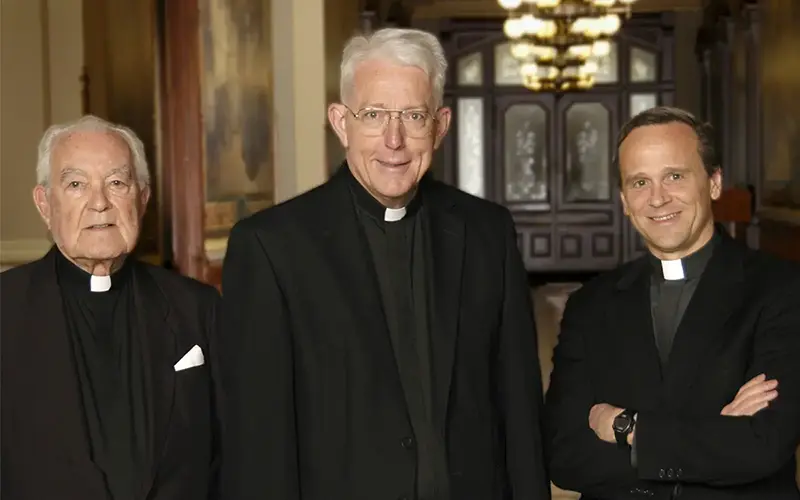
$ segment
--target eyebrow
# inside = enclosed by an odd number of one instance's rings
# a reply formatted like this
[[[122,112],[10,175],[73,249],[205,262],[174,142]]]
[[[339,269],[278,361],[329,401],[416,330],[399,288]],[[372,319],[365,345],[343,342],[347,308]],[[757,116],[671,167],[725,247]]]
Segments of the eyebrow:
[[[62,170],[59,177],[62,180],[71,175],[81,175],[85,176],[86,174],[84,171],[78,168],[70,167],[69,167]]]
[[[685,166],[669,166],[660,171],[660,175],[667,175],[671,173],[691,173],[692,168]],[[625,177],[624,180],[626,182],[630,182],[635,180],[651,178],[648,174],[640,173],[635,173]]]
[[[126,164],[126,165],[112,169],[106,177],[110,177],[114,175],[121,174],[126,175],[129,179],[133,177],[132,173],[132,169],[130,165]]]
[[[388,108],[385,104],[381,103],[368,103],[359,109],[367,109],[371,108],[378,109],[397,109],[405,111],[417,110],[422,111],[428,111],[428,108],[426,104],[422,104],[409,106],[404,108]]]

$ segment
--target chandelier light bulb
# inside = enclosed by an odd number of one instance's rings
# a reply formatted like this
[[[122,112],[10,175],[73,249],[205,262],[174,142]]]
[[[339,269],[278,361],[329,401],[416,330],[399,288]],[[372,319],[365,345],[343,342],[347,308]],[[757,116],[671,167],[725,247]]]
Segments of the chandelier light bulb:
[[[598,40],[593,43],[592,48],[592,52],[594,56],[600,57],[604,57],[609,55],[611,51],[611,45],[609,41],[605,40]]]
[[[611,7],[615,4],[616,0],[591,0],[594,5],[594,6],[599,7],[606,8]]]
[[[585,44],[575,45],[569,47],[568,52],[572,55],[576,57],[583,58],[583,59],[587,58],[592,54],[593,46]]]
[[[518,42],[511,45],[511,53],[514,58],[518,60],[527,60],[533,57],[535,47],[531,43],[527,42]]]
[[[523,0],[498,0],[498,4],[504,9],[509,10],[514,10],[521,6]]]
[[[607,35],[613,35],[620,29],[621,25],[621,21],[618,15],[614,14],[609,14],[601,18],[599,23],[600,27],[600,32]]]
[[[508,38],[513,39],[517,39],[521,37],[524,33],[524,28],[522,23],[520,19],[508,18],[504,23],[503,29],[504,33]]]
[[[597,62],[593,60],[589,60],[580,67],[579,74],[582,75],[591,75],[596,74],[599,69]]]
[[[538,8],[553,8],[558,6],[561,2],[561,0],[534,0],[530,3],[534,3]]]

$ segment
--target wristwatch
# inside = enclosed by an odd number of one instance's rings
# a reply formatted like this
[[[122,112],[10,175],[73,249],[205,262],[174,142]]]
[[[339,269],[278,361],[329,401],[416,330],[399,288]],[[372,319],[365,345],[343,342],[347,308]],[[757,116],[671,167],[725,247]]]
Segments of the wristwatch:
[[[612,425],[616,440],[619,446],[624,448],[628,446],[627,437],[634,430],[636,411],[629,409],[627,409],[614,418]]]

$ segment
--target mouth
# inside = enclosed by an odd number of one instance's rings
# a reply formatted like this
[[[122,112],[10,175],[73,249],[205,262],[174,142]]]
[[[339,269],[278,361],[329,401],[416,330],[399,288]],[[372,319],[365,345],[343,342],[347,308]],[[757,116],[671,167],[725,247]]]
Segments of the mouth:
[[[102,230],[110,228],[115,226],[115,224],[111,223],[108,223],[104,224],[97,224],[89,226],[85,229],[92,230]]]
[[[679,213],[681,212],[674,212],[676,213],[667,214],[662,216],[650,217],[648,218],[651,220],[657,223],[662,223],[671,221],[678,217]]]
[[[391,169],[400,169],[405,167],[410,164],[410,161],[384,161],[378,160],[378,163],[383,167]]]

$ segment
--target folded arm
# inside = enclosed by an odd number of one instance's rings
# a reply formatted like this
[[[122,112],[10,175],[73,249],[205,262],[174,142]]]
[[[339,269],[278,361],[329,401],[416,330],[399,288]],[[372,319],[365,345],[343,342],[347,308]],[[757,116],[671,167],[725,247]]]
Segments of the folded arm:
[[[585,301],[582,291],[578,289],[569,299],[563,316],[558,341],[554,354],[554,368],[546,398],[546,427],[550,472],[553,482],[560,487],[590,496],[605,497],[619,496],[619,491],[637,482],[635,472],[631,465],[630,452],[611,443],[600,440],[588,425],[588,416],[595,401],[590,368],[586,350],[585,336],[593,330],[591,308]]]
[[[753,363],[746,378],[751,378],[762,373],[778,382],[778,397],[765,408],[751,416],[736,416],[720,415],[703,418],[687,418],[678,416],[645,412],[639,414],[636,435],[639,476],[644,479],[664,480],[662,469],[672,469],[680,481],[719,486],[746,484],[768,477],[776,473],[790,461],[800,441],[800,280],[795,279],[791,286],[778,290],[769,298],[755,336]]]

